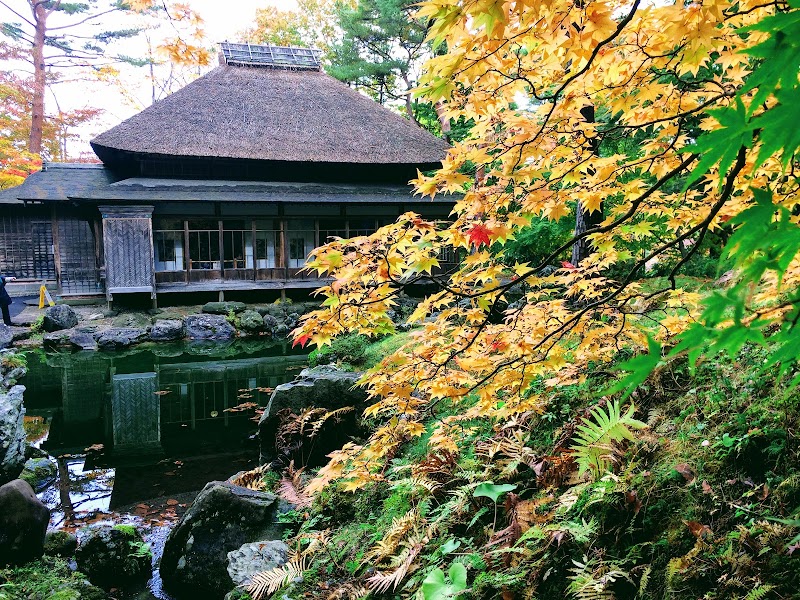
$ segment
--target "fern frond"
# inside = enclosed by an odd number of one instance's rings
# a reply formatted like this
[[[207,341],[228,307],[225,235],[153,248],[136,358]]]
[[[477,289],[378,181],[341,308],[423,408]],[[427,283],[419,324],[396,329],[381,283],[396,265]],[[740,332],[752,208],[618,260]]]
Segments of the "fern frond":
[[[263,465],[252,470],[244,472],[231,479],[231,483],[235,485],[256,491],[263,491],[266,487],[263,477],[269,469],[269,465]]]
[[[262,600],[271,595],[295,579],[301,577],[306,568],[305,557],[301,556],[296,556],[282,566],[276,567],[269,570],[257,573],[253,575],[249,583],[243,586],[250,596],[255,600]]]
[[[307,437],[312,438],[316,436],[327,421],[332,418],[337,422],[341,421],[342,415],[355,411],[353,406],[347,406],[335,410],[326,412],[311,425],[311,430]]]
[[[378,573],[367,579],[367,584],[370,590],[380,593],[385,593],[391,588],[393,592],[406,576],[414,561],[424,546],[422,543],[416,543],[408,547],[403,554],[398,557],[399,563],[397,567],[392,571],[385,573]]]
[[[626,413],[622,415],[619,399],[607,403],[605,411],[600,405],[592,409],[590,413],[591,420],[585,417],[576,428],[572,448],[580,473],[591,471],[595,478],[610,468],[615,445],[625,440],[635,440],[630,429],[642,429],[648,426],[644,423],[632,417],[635,412],[635,406],[631,404]]]
[[[289,466],[285,474],[280,481],[278,487],[278,492],[279,496],[288,502],[302,508],[308,508],[312,505],[313,497],[308,494],[302,481],[302,473],[304,469],[295,470],[293,460]]]
[[[767,594],[776,586],[769,584],[759,585],[748,593],[744,598],[744,600],[761,600],[767,596]]]
[[[370,552],[369,557],[377,562],[379,562],[396,551],[401,542],[406,539],[409,535],[416,527],[420,520],[419,512],[415,509],[412,509],[400,517],[395,517],[390,526],[384,534],[383,539],[377,542]]]

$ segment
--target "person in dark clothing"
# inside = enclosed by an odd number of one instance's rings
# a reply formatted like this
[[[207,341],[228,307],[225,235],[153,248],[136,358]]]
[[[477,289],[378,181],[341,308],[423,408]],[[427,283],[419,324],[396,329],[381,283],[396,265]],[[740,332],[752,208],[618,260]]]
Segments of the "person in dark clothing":
[[[9,307],[12,301],[6,289],[6,282],[15,281],[16,277],[4,276],[0,276],[0,310],[2,311],[3,323],[8,326],[12,326]]]

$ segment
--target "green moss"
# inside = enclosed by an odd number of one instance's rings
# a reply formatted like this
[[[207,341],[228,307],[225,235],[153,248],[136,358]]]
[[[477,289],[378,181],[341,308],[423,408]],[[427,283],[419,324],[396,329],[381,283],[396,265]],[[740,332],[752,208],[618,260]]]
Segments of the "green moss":
[[[0,569],[0,600],[17,600],[23,598],[27,600],[100,600],[108,597],[102,590],[90,585],[83,574],[71,570],[68,561],[59,557],[45,556],[40,559],[20,567]]]

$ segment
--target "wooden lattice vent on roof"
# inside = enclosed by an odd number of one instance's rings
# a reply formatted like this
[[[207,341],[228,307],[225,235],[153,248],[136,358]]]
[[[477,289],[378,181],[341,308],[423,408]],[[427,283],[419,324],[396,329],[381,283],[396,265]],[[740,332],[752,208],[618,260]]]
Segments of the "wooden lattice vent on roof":
[[[312,70],[319,71],[321,67],[320,59],[321,51],[317,49],[286,46],[258,45],[246,43],[239,43],[221,42],[221,59],[225,64],[239,66],[252,66],[290,70]]]

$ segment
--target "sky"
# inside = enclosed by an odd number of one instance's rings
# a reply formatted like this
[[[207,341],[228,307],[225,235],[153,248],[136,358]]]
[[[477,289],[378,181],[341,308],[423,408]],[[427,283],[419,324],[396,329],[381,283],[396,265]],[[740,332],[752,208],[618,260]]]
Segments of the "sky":
[[[150,88],[145,79],[146,73],[143,68],[126,67],[120,78],[130,93],[127,98],[115,82],[91,81],[79,81],[62,83],[55,87],[59,105],[65,110],[89,107],[101,107],[105,111],[98,118],[78,131],[80,139],[70,143],[69,152],[71,156],[90,153],[89,139],[133,115],[149,102]],[[204,20],[208,43],[241,40],[239,33],[252,25],[257,8],[272,5],[284,10],[296,7],[294,0],[185,0]],[[19,22],[20,18],[12,13],[12,9],[24,16],[31,14],[27,0],[3,0],[8,6],[0,5],[0,22]],[[141,39],[131,39],[119,43],[115,48],[118,52],[141,57],[145,42]],[[54,113],[55,101],[49,93],[46,99],[46,112]],[[50,26],[74,22],[79,19],[58,15],[62,22],[53,21]],[[8,62],[0,66],[5,70],[18,69],[24,66]],[[112,26],[130,26],[129,22],[118,20]],[[98,30],[88,22],[85,26],[87,31]],[[117,19],[136,19],[128,16]]]

